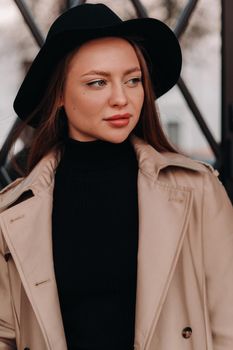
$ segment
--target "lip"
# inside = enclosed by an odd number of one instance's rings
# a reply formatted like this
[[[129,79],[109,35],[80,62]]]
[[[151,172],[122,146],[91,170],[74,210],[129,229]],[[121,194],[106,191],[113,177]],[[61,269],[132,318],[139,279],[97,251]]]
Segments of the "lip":
[[[109,119],[105,120],[108,124],[114,127],[119,128],[127,126],[129,124],[130,118],[119,118],[117,119]]]
[[[129,119],[131,116],[131,114],[127,113],[123,114],[120,114],[114,115],[110,117],[103,119],[107,121],[112,121],[122,119]]]

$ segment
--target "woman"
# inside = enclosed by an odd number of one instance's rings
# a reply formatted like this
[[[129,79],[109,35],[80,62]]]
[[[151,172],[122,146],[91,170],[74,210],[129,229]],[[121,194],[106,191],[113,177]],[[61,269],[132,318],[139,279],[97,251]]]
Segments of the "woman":
[[[154,98],[164,94],[177,82],[182,64],[179,44],[170,29],[156,19],[141,19],[122,21],[103,4],[86,4],[71,9],[57,19],[50,30],[45,44],[34,61],[19,90],[14,105],[16,111],[23,122],[36,128],[29,154],[27,174],[2,191],[0,197],[0,349],[9,350],[14,349],[95,350],[99,349],[176,350],[231,350],[233,345],[233,283],[232,279],[233,257],[233,220],[231,204],[213,169],[182,156],[170,145],[163,133],[154,104]]]

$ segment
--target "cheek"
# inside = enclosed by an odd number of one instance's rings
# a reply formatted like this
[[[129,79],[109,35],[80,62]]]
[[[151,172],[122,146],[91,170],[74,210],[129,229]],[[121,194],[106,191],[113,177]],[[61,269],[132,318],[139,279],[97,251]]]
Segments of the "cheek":
[[[91,102],[89,97],[88,99],[88,95],[84,92],[77,92],[73,91],[68,94],[67,95],[64,102],[66,107],[69,111],[77,112],[82,112],[89,111],[88,110],[91,106]]]
[[[80,122],[87,124],[95,121],[98,116],[102,115],[103,109],[106,107],[104,95],[103,97],[102,94],[96,94],[98,93],[93,94],[89,92],[83,91],[78,92],[70,94],[66,101],[66,110],[67,114],[73,121]]]
[[[102,105],[104,102],[104,98],[101,94],[83,91],[82,92],[73,97],[73,103],[78,106],[78,109],[83,109],[81,108],[89,109],[93,111],[93,106],[95,106]]]

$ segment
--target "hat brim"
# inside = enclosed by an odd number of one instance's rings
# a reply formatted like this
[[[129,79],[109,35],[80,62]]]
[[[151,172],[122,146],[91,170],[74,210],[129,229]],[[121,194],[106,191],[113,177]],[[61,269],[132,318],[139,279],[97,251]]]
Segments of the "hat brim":
[[[96,38],[114,36],[138,38],[141,45],[145,50],[149,59],[149,67],[156,98],[160,97],[174,86],[177,82],[179,78],[181,69],[182,59],[181,51],[179,43],[173,32],[162,22],[156,19],[148,18],[134,19],[122,22],[113,26],[99,27],[90,30],[81,28],[69,30],[63,32],[46,41],[34,60],[18,92],[14,102],[14,109],[20,119],[25,120],[34,110],[38,105],[42,98],[55,67],[59,60],[67,54],[86,41]],[[29,122],[32,127],[37,127],[40,121],[38,116]]]

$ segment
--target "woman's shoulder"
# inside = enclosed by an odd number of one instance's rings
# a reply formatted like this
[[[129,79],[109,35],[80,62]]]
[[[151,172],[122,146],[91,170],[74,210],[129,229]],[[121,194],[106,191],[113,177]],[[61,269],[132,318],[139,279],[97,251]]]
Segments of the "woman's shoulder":
[[[151,145],[144,140],[134,135],[131,138],[132,143],[136,152],[139,165],[142,169],[149,170],[156,173],[154,174],[157,175],[162,171],[169,168],[169,169],[175,172],[176,170],[178,171],[182,170],[187,173],[195,172],[200,173],[211,173],[218,176],[218,172],[213,168],[211,164],[195,160],[181,153],[177,152],[159,152]]]
[[[34,194],[40,193],[44,191],[48,192],[50,189],[54,178],[54,174],[58,161],[57,155],[53,151],[40,160],[36,166],[33,169],[27,176],[18,178],[14,181],[5,187],[0,191],[0,212],[9,205],[20,197],[26,192],[28,193],[30,191]]]
[[[209,211],[216,212],[222,208],[225,208],[230,215],[232,215],[232,204],[224,186],[219,178],[219,172],[211,164],[201,161],[192,159],[181,154],[174,154],[168,153],[163,155],[167,158],[168,167],[163,169],[159,175],[159,179],[160,181],[172,184],[174,187],[186,190],[191,190],[198,205],[203,204]]]
[[[167,152],[162,155],[166,160],[163,167],[161,169],[161,173],[166,173],[170,172],[176,179],[178,184],[180,182],[185,183],[191,187],[208,185],[212,186],[213,184],[222,185],[221,181],[219,179],[219,173],[217,169],[215,169],[213,165],[207,162],[193,159],[187,156],[180,153],[175,153]]]
[[[139,167],[142,171],[144,171],[153,176],[157,176],[161,173],[170,171],[174,173],[178,173],[186,175],[186,176],[194,174],[199,175],[207,174],[211,174],[216,177],[219,175],[218,172],[211,164],[193,159],[181,153],[177,152],[160,152],[156,150],[153,146],[149,144],[145,141],[135,136],[131,139],[137,156]]]
[[[4,211],[11,203],[11,202],[15,200],[12,198],[16,197],[16,199],[19,195],[17,194],[20,193],[20,189],[24,180],[24,177],[20,177],[3,188],[0,192],[0,212]]]
[[[16,191],[22,182],[24,181],[25,177],[20,177],[14,180],[14,181],[10,183],[6,186],[1,189],[0,192],[0,203],[1,203],[4,197],[7,193],[11,193]]]
[[[215,214],[224,208],[224,212],[227,213],[228,218],[232,217],[233,212],[232,209],[232,204],[224,186],[219,178],[219,173],[211,164],[197,160],[194,160],[181,154],[176,154],[168,153],[163,155],[167,159],[166,166],[162,168],[158,176],[158,180],[161,183],[166,184],[172,188],[192,192],[194,202],[199,208],[200,204],[206,212],[208,217],[212,217],[211,213],[215,213]]]
[[[184,169],[190,170],[195,172],[206,173],[210,173],[218,177],[219,173],[217,169],[215,169],[213,165],[207,162],[199,160],[194,159],[181,153],[166,152],[162,154],[164,155],[163,156],[166,161],[164,162],[167,163],[167,166]]]

